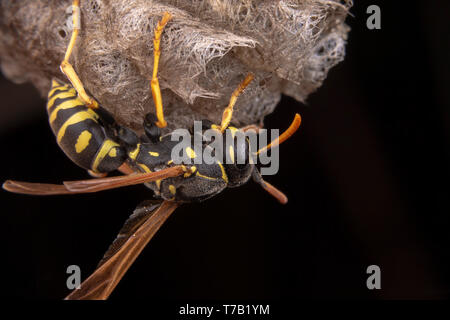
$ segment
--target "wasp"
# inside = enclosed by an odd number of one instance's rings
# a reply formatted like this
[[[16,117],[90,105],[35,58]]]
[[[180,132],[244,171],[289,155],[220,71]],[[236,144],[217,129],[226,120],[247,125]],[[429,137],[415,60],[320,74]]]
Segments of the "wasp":
[[[94,178],[86,180],[66,181],[61,185],[25,182],[9,180],[2,185],[4,189],[11,192],[36,195],[51,195],[88,193],[144,183],[160,200],[143,202],[129,218],[91,276],[82,283],[80,288],[73,291],[66,299],[107,299],[122,277],[159,228],[176,208],[182,203],[203,201],[219,193],[228,187],[236,187],[245,183],[251,178],[282,203],[287,203],[287,196],[263,179],[255,164],[251,160],[250,148],[247,139],[236,139],[235,145],[226,151],[231,163],[223,163],[216,159],[212,164],[201,163],[197,164],[183,163],[175,164],[172,158],[172,152],[177,142],[172,133],[161,136],[161,129],[167,126],[164,116],[161,94],[157,74],[160,55],[160,38],[165,26],[172,18],[171,13],[165,12],[155,28],[154,37],[154,67],[150,86],[156,110],[155,114],[149,113],[144,117],[143,124],[145,135],[140,137],[132,130],[117,123],[112,115],[101,106],[97,100],[89,96],[69,60],[81,27],[80,22],[80,7],[79,0],[74,0],[72,4],[73,14],[73,26],[72,35],[63,60],[59,66],[71,83],[65,84],[53,79],[48,96],[47,109],[50,126],[60,147],[73,162],[88,171]],[[202,129],[215,129],[222,135],[229,129],[234,137],[255,126],[240,129],[230,126],[234,106],[238,97],[252,80],[253,76],[250,72],[233,93],[228,104],[223,113],[220,126],[204,120]],[[262,153],[288,139],[299,127],[301,119],[297,113],[294,120],[288,129],[278,138],[255,153]],[[195,151],[187,146],[185,150],[191,160],[197,157]],[[119,170],[124,176],[105,177],[108,173]],[[202,149],[210,148],[209,143],[203,143]],[[239,163],[237,159],[244,159],[244,163]]]

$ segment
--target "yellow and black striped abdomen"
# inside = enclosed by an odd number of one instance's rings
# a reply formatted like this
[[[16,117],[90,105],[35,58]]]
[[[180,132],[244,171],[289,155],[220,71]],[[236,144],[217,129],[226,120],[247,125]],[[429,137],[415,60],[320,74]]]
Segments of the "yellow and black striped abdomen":
[[[118,144],[106,135],[105,130],[99,120],[99,115],[93,110],[84,105],[82,101],[77,97],[77,93],[74,88],[69,85],[64,85],[54,80],[52,83],[52,87],[48,95],[47,111],[48,111],[50,125],[56,137],[59,146],[73,162],[86,169],[96,172],[109,172],[118,168],[126,160],[126,153]]]

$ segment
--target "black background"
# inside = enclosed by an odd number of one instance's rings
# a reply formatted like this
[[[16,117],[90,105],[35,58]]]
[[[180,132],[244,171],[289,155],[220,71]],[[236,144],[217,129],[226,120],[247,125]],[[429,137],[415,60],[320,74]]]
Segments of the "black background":
[[[345,61],[332,69],[323,86],[303,105],[285,96],[276,111],[264,121],[267,128],[286,128],[297,111],[303,118],[301,129],[280,148],[280,172],[266,179],[287,193],[290,202],[283,207],[253,183],[226,191],[205,203],[181,206],[160,230],[112,294],[111,299],[245,299],[324,298],[335,299],[448,298],[450,294],[450,254],[448,249],[450,224],[449,185],[450,120],[449,65],[450,3],[446,1],[357,1],[347,22],[351,27]],[[97,194],[53,197],[33,197],[0,192],[2,257],[1,294],[7,297],[60,299],[69,293],[66,287],[66,267],[75,263],[81,267],[83,279],[90,274],[128,216],[139,202],[152,196],[146,188],[137,186]],[[15,85],[1,77],[0,178],[53,183],[87,177],[85,172],[71,163],[59,149],[48,125],[43,101],[31,85]],[[378,4],[382,11],[382,30],[366,29],[366,9],[369,4]],[[373,263],[381,267],[381,290],[368,291],[366,268]]]

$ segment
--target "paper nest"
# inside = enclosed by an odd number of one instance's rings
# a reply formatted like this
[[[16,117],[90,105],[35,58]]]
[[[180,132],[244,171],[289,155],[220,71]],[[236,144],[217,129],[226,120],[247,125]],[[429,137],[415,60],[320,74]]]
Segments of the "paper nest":
[[[153,31],[163,12],[168,11],[173,17],[164,30],[161,41],[161,56],[159,74],[168,129],[191,127],[193,120],[208,119],[216,123],[220,122],[222,112],[235,88],[248,72],[254,73],[255,79],[238,99],[233,118],[234,124],[238,126],[257,123],[274,110],[282,93],[302,101],[322,84],[329,70],[344,58],[346,37],[349,30],[344,21],[352,4],[351,0],[164,0],[157,1],[136,0],[81,0],[81,29],[71,61],[88,91],[123,124],[139,130],[145,113],[155,112],[149,84],[153,68]],[[0,58],[2,71],[11,80],[18,83],[31,81],[43,95],[47,94],[52,78],[68,81],[58,69],[71,35],[70,27],[71,15],[67,10],[71,5],[71,1],[34,0],[30,1],[2,0],[0,6]]]

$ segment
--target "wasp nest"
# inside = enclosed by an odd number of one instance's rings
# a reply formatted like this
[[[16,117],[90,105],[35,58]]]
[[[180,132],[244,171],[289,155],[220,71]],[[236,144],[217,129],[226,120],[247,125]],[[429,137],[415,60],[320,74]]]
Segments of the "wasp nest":
[[[154,110],[149,83],[153,67],[153,35],[154,29],[163,12],[168,11],[174,16],[164,30],[161,41],[161,57],[159,71],[165,114],[170,128],[191,126],[193,120],[208,119],[217,123],[233,91],[248,72],[253,72],[256,78],[237,102],[233,119],[236,126],[256,123],[273,111],[282,92],[302,102],[312,91],[318,88],[326,77],[328,70],[344,58],[346,36],[349,29],[344,21],[352,4],[351,0],[104,0],[81,0],[81,29],[71,61],[88,91],[107,109],[113,113],[118,121],[135,129],[141,126],[143,115]],[[24,1],[2,0],[0,4],[0,51],[1,69],[8,78],[17,83],[31,81],[44,96],[49,89],[51,77],[67,81],[59,68],[71,35],[70,0],[61,1],[43,0]]]

